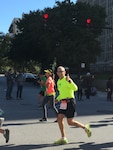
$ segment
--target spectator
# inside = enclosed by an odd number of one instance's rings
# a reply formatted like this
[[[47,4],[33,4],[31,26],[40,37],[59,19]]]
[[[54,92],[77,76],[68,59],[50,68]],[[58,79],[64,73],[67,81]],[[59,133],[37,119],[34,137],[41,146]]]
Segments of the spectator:
[[[23,71],[19,71],[19,72],[16,77],[17,87],[17,92],[16,96],[17,100],[22,99],[22,94],[24,81],[24,76],[22,72]]]
[[[108,82],[107,80],[106,85],[107,97],[107,101],[112,101],[112,97],[113,85],[112,77],[109,77]]]
[[[77,95],[77,99],[80,100],[82,100],[83,92],[83,79],[81,75],[77,77],[76,83],[78,87]]]
[[[89,71],[86,75],[86,78],[84,80],[85,90],[86,98],[89,99],[90,99],[91,94],[91,90],[93,78],[90,73]]]
[[[13,99],[12,94],[11,96],[12,92],[14,83],[14,71],[11,69],[9,69],[7,74],[6,75],[7,91],[6,89],[6,99],[8,100]]]

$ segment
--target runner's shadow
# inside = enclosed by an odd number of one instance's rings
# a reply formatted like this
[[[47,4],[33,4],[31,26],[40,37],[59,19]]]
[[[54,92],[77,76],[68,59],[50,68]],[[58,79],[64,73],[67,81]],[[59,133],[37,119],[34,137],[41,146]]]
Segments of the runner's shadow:
[[[110,118],[108,121],[108,119],[96,121],[91,121],[90,124],[91,122],[90,126],[91,124],[91,128],[103,127],[104,126],[113,125],[113,119]],[[92,123],[93,123],[93,124],[92,125]]]
[[[113,119],[108,119],[110,120],[105,120],[95,121],[91,121],[91,123],[109,123],[113,122]]]
[[[39,122],[33,122],[29,123],[13,123],[3,124],[3,126],[19,126],[26,125],[37,124]]]
[[[81,144],[79,147],[81,148],[67,148],[63,150],[100,150],[104,149],[108,150],[109,148],[113,148],[113,142],[108,142],[110,143],[105,143],[99,144],[91,143]]]
[[[97,128],[101,127],[108,126],[108,124],[91,124],[91,126],[90,124],[91,128]]]
[[[9,123],[5,124],[7,123],[3,124],[4,128],[6,126],[18,126],[27,125],[40,124],[47,124],[56,123],[54,122],[40,122],[36,121],[38,122],[34,122],[22,123]]]

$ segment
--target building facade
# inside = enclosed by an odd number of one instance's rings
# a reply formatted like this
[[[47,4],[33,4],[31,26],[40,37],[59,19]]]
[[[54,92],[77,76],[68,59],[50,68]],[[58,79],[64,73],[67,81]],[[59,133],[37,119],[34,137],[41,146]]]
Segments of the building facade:
[[[17,27],[16,23],[19,22],[19,18],[14,18],[9,28],[9,33],[13,35],[18,34],[20,32],[18,28]]]
[[[99,41],[101,42],[101,46],[102,50],[101,54],[97,59],[96,63],[95,64],[91,64],[91,68],[92,70],[97,72],[98,71],[112,71],[113,73],[113,29],[112,30],[108,29],[105,30],[104,29],[101,35],[100,34]],[[113,0],[79,0],[76,2],[85,2],[90,4],[91,5],[98,5],[104,7],[106,11],[107,16],[106,18],[106,22],[107,22],[109,27],[113,28],[113,4]]]

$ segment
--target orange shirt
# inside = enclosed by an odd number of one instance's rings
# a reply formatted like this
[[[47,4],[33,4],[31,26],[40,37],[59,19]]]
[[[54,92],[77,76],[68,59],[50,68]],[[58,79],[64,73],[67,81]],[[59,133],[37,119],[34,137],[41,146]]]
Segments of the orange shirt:
[[[46,81],[46,94],[49,95],[54,95],[55,93],[55,89],[54,88],[55,84],[53,79],[51,78],[53,77],[48,77]]]

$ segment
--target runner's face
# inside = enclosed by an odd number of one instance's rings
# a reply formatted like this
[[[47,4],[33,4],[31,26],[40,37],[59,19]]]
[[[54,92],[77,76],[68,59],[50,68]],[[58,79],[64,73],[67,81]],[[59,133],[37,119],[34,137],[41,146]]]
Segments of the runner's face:
[[[51,75],[49,73],[45,73],[45,75],[47,78]]]
[[[60,66],[57,70],[57,74],[60,79],[64,77],[66,72],[64,68],[60,68]]]

